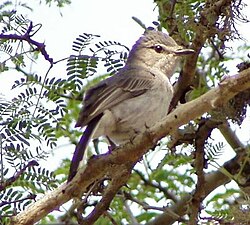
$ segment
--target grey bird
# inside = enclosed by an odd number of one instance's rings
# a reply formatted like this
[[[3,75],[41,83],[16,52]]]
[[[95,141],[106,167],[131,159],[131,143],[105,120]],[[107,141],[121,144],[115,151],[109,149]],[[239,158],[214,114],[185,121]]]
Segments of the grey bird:
[[[173,95],[173,88],[169,79],[173,74],[178,63],[180,56],[187,55],[195,52],[191,49],[185,49],[177,44],[172,38],[163,32],[152,30],[147,30],[144,34],[134,45],[128,56],[125,66],[114,75],[102,81],[88,90],[83,100],[83,105],[76,127],[86,127],[86,128],[75,150],[71,164],[67,182],[71,181],[76,174],[80,163],[83,159],[86,148],[91,138],[97,138],[101,136],[106,136],[108,140],[117,145],[123,144],[131,140],[139,133],[143,132],[149,127],[151,127],[161,120],[167,115],[169,106]]]

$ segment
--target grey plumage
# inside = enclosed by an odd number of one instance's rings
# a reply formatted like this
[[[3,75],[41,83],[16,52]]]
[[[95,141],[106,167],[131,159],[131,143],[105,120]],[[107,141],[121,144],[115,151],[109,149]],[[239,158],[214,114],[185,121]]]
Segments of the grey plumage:
[[[117,144],[122,144],[135,137],[138,133],[145,131],[147,127],[152,126],[166,116],[173,93],[173,89],[169,79],[173,74],[178,62],[178,56],[193,53],[193,50],[188,49],[184,49],[178,45],[170,36],[158,31],[147,31],[135,44],[129,54],[126,64],[117,74],[102,81],[98,84],[87,91],[83,101],[83,105],[76,127],[86,127],[85,134],[90,128],[93,132],[84,143],[80,142],[76,148],[74,155],[77,153],[78,157],[73,157],[70,170],[68,182],[72,179],[77,172],[77,168],[84,155],[86,143],[91,137],[96,138],[100,136],[106,136],[113,142]],[[95,127],[89,127],[89,124],[93,124],[93,119]],[[97,122],[95,119],[99,117]]]

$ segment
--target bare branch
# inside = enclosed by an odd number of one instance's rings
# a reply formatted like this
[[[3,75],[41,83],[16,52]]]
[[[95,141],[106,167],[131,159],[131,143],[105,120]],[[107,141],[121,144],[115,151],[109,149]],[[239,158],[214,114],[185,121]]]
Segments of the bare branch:
[[[24,167],[18,171],[11,177],[6,180],[1,182],[0,187],[0,191],[4,190],[8,186],[12,185],[25,171],[28,167],[32,167],[37,166],[39,165],[37,161],[33,160],[29,162]]]
[[[177,200],[175,196],[167,190],[168,189],[164,187],[159,183],[154,182],[149,180],[145,178],[144,174],[137,170],[134,170],[140,177],[146,186],[151,186],[158,189],[159,191],[163,192],[166,198],[170,199],[175,202],[177,202]]]
[[[132,196],[130,193],[126,192],[124,192],[124,196],[126,200],[129,200],[136,203],[141,206],[145,210],[155,210],[168,213],[172,217],[176,219],[176,221],[183,221],[181,222],[185,221],[181,218],[167,207],[168,206],[160,207],[152,206],[146,203],[147,202],[140,201]],[[129,214],[131,218],[133,218],[133,214],[132,216],[130,211]],[[137,224],[137,223],[135,220],[134,222],[135,218],[133,221],[133,224]],[[126,208],[128,208],[127,206]],[[126,201],[125,202],[126,204]]]
[[[105,190],[101,200],[100,200],[94,208],[92,212],[82,221],[81,225],[89,225],[94,224],[101,215],[103,215],[106,210],[108,210],[110,204],[116,194],[119,190],[127,181],[130,175],[130,173],[132,169],[131,165],[126,165],[129,167],[123,166],[119,166],[119,168],[113,168],[114,170],[112,174],[110,174],[112,177],[110,184],[108,185],[106,190]]]
[[[124,206],[129,218],[130,218],[130,222],[131,221],[133,225],[138,225],[139,224],[132,211],[129,206],[127,201],[125,199],[124,202]]]
[[[205,154],[204,149],[207,138],[211,135],[212,130],[218,126],[218,123],[212,120],[202,120],[199,125],[195,141],[195,157],[194,166],[196,170],[197,178],[198,178],[195,190],[189,205],[190,216],[190,220],[189,224],[192,225],[196,225],[198,221],[197,220],[198,216],[200,212],[201,204],[205,196],[205,189],[204,191],[205,183],[205,174],[203,169],[206,167]]]
[[[111,218],[113,217],[106,211],[104,213],[104,217],[105,215],[108,219],[109,217],[109,219],[113,225],[118,225],[118,223],[113,219],[115,218]]]
[[[16,40],[25,41],[32,45],[34,45],[36,48],[36,50],[40,51],[46,60],[51,64],[53,64],[53,59],[50,57],[45,48],[46,47],[44,43],[41,43],[36,41],[31,38],[34,34],[31,33],[33,28],[33,24],[31,21],[30,24],[25,34],[24,35],[12,34],[0,34],[0,39],[9,40]]]
[[[225,123],[224,123],[218,126],[219,129],[222,134],[226,140],[232,148],[233,150],[237,152],[240,149],[244,148],[244,146],[236,135],[232,130],[228,122],[227,122]]]

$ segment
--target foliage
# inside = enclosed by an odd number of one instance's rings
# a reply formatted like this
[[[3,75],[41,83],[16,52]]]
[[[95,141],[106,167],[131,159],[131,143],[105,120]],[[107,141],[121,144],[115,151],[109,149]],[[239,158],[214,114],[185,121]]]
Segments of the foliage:
[[[56,146],[55,130],[59,124],[62,116],[65,112],[65,105],[60,101],[54,99],[52,108],[45,107],[42,99],[48,101],[49,94],[42,90],[40,86],[46,85],[46,81],[42,84],[40,76],[24,73],[24,77],[20,81],[16,81],[12,88],[14,92],[17,88],[20,92],[11,100],[1,97],[0,102],[0,140],[1,162],[0,170],[1,176],[1,201],[0,203],[1,225],[8,221],[9,217],[26,208],[31,202],[35,201],[37,194],[42,193],[58,186],[58,182],[54,175],[50,171],[45,168],[40,167],[38,161],[42,159],[46,159],[49,153],[41,144],[45,143],[50,149]],[[30,57],[35,59],[34,50],[22,41],[7,38],[1,40],[0,44],[1,58],[1,73],[7,71],[12,72],[12,65],[17,71],[21,71],[25,66],[26,62]],[[30,27],[30,22],[28,19],[12,10],[5,10],[5,7],[10,6],[12,2],[4,2],[1,6],[0,22],[2,28],[1,35],[5,35],[9,34],[23,36]],[[34,35],[39,27],[33,25],[32,35]]]
[[[50,6],[54,3],[58,6],[56,7],[61,7],[59,8],[65,7],[65,6],[70,4],[71,2],[71,0],[45,0],[45,3],[49,5]]]

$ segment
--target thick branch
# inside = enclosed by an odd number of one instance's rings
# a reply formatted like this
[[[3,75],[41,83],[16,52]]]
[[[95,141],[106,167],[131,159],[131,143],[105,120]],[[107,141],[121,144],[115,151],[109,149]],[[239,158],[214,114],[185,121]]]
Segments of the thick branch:
[[[218,126],[219,129],[222,134],[226,140],[228,144],[232,147],[232,149],[236,152],[240,149],[244,148],[243,144],[241,142],[235,133],[230,126],[228,122],[227,122],[225,123],[224,123]]]
[[[41,199],[34,203],[30,207],[13,218],[12,224],[25,225],[29,225],[38,221],[52,211],[59,208],[63,204],[75,196],[79,196],[84,192],[86,192],[87,187],[95,181],[105,177],[106,174],[112,174],[114,166],[115,167],[130,163],[134,164],[151,148],[156,144],[159,139],[176,130],[179,126],[183,125],[209,111],[217,107],[221,106],[238,93],[246,89],[250,88],[250,68],[237,75],[225,79],[218,87],[211,90],[197,99],[180,106],[166,117],[163,121],[144,133],[137,136],[132,143],[128,143],[109,154],[105,154],[99,155],[90,159],[86,167],[79,170],[79,172],[71,182],[63,185],[57,189],[47,194]],[[205,193],[209,193],[218,186],[211,185],[209,179],[207,181]],[[224,175],[219,172],[218,173],[221,178],[215,181],[220,185],[229,180]]]

